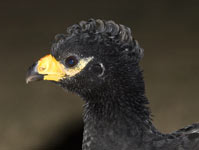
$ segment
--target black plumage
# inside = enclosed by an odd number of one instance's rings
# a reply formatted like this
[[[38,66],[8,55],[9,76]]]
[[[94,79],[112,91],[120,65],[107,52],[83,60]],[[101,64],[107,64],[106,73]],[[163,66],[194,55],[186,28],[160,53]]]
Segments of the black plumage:
[[[83,118],[84,122],[84,129],[82,150],[87,150],[199,150],[199,124],[194,124],[170,134],[164,134],[159,132],[152,123],[150,111],[148,107],[149,102],[145,94],[145,86],[143,78],[143,73],[139,65],[140,60],[143,56],[143,50],[135,39],[132,38],[131,31],[128,27],[116,23],[112,21],[107,21],[90,19],[89,21],[83,21],[68,28],[66,33],[57,35],[51,49],[51,55],[55,57],[57,61],[63,64],[67,67],[65,63],[66,58],[71,54],[78,57],[78,59],[91,57],[93,58],[85,67],[82,71],[71,77],[65,78],[59,81],[53,81],[62,87],[81,96],[85,101]],[[28,72],[28,77],[31,75]]]

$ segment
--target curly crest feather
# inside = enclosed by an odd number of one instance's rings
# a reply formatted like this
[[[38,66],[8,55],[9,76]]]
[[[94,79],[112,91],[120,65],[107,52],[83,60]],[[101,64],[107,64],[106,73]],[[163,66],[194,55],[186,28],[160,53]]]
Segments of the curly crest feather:
[[[139,45],[137,41],[132,38],[131,30],[130,28],[120,24],[117,24],[113,21],[106,21],[98,19],[97,20],[91,19],[87,21],[82,21],[67,28],[66,34],[59,34],[55,36],[55,44],[53,44],[53,48],[58,47],[65,41],[65,39],[71,38],[75,36],[80,41],[87,44],[92,43],[96,43],[102,44],[106,46],[111,46],[116,47],[119,49],[119,53],[123,52],[123,53],[127,54],[126,56],[132,59],[133,58],[135,62],[139,62],[139,60],[143,57],[143,53],[144,51]]]

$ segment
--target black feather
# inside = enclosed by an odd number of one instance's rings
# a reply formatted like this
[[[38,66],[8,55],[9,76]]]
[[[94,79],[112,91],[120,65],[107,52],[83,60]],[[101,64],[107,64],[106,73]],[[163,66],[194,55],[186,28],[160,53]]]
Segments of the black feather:
[[[88,21],[83,21],[68,28],[66,33],[57,35],[53,44],[51,53],[58,61],[62,62],[70,54],[78,55],[81,58],[93,56],[93,61],[86,66],[83,71],[75,76],[68,79],[67,78],[58,83],[62,87],[79,95],[85,100],[83,120],[84,118],[84,125],[83,150],[199,150],[199,124],[194,124],[186,128],[177,131],[171,134],[164,134],[159,132],[152,124],[150,111],[148,107],[149,102],[145,94],[145,86],[143,78],[143,72],[140,68],[139,63],[143,55],[143,50],[139,45],[137,41],[132,37],[130,28],[111,21],[97,20],[91,19]],[[103,71],[104,71],[102,75],[98,75]]]

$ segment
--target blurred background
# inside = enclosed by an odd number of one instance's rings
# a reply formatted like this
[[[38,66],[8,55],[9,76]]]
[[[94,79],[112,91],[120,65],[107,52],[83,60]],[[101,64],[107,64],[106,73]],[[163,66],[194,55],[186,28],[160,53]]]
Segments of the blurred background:
[[[38,82],[27,85],[25,82],[26,69],[36,60],[49,52],[50,47],[55,34],[65,32],[67,27],[82,20],[86,20],[90,18],[98,18],[107,20],[111,19],[118,23],[131,27],[134,36],[145,50],[145,55],[141,64],[144,70],[144,75],[146,83],[147,95],[149,99],[155,126],[164,133],[176,130],[199,120],[199,44],[199,0],[188,1],[176,0],[157,0],[151,1],[143,0],[137,1],[131,0],[115,1],[117,0],[83,1],[56,1],[46,0],[38,1],[20,0],[18,1],[4,0],[0,2],[0,66],[1,70],[0,81],[0,150],[51,150],[80,149],[81,145],[82,131],[82,124],[81,117],[83,101],[79,97],[66,92],[52,83],[46,82]]]

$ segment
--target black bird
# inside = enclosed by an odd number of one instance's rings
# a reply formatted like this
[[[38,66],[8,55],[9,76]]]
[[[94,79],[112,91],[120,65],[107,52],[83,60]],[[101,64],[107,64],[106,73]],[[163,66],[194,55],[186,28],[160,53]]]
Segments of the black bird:
[[[148,107],[149,102],[145,94],[145,87],[142,70],[138,64],[143,56],[143,50],[139,45],[137,41],[132,37],[130,28],[112,21],[97,20],[91,19],[88,21],[83,21],[68,28],[66,34],[56,34],[55,41],[52,45],[50,54],[42,58],[31,66],[28,71],[26,81],[27,83],[32,81],[41,80],[48,80],[53,82],[68,90],[81,96],[85,102],[83,118],[84,122],[84,128],[82,149],[85,150],[199,150],[199,124],[194,124],[170,134],[164,134],[159,132],[152,123],[151,117],[151,113]]]

